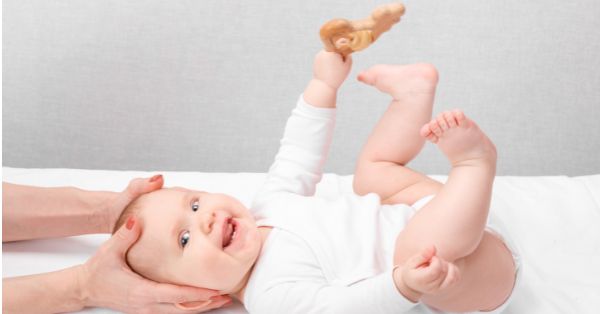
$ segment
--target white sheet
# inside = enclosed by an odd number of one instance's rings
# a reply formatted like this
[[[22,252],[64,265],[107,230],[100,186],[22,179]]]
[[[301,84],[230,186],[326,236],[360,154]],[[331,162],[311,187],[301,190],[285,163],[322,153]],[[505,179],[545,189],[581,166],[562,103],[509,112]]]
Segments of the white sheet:
[[[542,177],[497,177],[495,184],[491,210],[503,220],[520,248],[523,261],[522,284],[515,293],[514,300],[505,313],[599,313],[600,302],[600,175],[570,178],[562,176]],[[67,238],[8,243],[3,245],[3,277],[30,274],[55,270],[84,262],[108,236],[103,234]],[[155,175],[151,172],[107,171],[63,169],[29,169],[3,168],[3,180],[8,182],[44,186],[58,186],[71,185],[86,189],[119,191],[124,188],[132,177]],[[247,205],[264,177],[263,173],[224,173],[163,172],[167,186],[183,186],[195,189],[231,194]],[[351,192],[351,177],[326,174],[316,190],[318,195],[332,195]],[[246,312],[240,304],[213,312],[220,314],[242,314]],[[85,309],[85,313],[114,313],[106,309]],[[443,181],[445,176],[432,176]],[[424,313],[421,309],[411,313]]]

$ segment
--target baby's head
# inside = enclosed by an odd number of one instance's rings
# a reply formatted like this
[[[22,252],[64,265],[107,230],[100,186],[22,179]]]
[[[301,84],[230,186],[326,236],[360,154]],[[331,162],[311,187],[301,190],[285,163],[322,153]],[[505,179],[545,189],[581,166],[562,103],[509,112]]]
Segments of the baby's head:
[[[254,219],[247,208],[237,200],[227,195],[195,191],[182,188],[164,188],[159,190],[143,195],[130,204],[123,212],[116,225],[115,231],[132,215],[136,215],[136,222],[141,224],[142,232],[138,240],[129,250],[126,258],[129,265],[135,272],[149,279],[160,282],[199,287],[218,290],[223,294],[237,292],[257,258],[261,247],[260,237]]]

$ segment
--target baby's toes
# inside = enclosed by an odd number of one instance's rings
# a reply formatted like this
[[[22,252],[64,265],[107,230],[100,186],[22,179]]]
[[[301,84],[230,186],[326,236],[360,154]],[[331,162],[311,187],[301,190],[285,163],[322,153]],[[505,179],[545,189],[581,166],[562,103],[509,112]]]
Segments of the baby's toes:
[[[432,133],[426,138],[433,143],[437,143],[439,139],[439,138]]]
[[[436,120],[438,124],[442,130],[443,131],[447,130],[449,127],[443,114],[440,114],[436,119]]]
[[[459,126],[463,126],[466,120],[466,117],[462,111],[458,109],[456,109],[452,111],[452,116],[453,114],[454,118]]]
[[[427,137],[432,133],[430,127],[429,129],[429,124],[426,124],[421,127],[420,132],[419,132],[422,137]]]
[[[432,120],[429,124],[430,129],[436,137],[441,137],[442,133],[443,133],[441,128],[438,123],[437,120]]]
[[[452,112],[448,111],[445,111],[443,114],[444,118],[446,121],[449,127],[452,128],[457,126],[457,122]]]
[[[438,137],[432,132],[430,127],[428,122],[428,124],[423,125],[423,126],[420,130],[420,135],[424,137],[428,140],[434,143],[437,143],[438,139]]]

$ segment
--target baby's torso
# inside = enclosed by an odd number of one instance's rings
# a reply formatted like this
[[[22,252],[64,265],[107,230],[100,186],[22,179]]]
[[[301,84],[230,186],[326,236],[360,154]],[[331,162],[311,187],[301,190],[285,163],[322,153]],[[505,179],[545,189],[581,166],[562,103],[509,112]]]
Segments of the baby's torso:
[[[246,300],[279,284],[300,281],[320,282],[329,285],[348,286],[360,280],[374,276],[392,267],[393,253],[395,238],[412,214],[412,208],[406,205],[382,206],[378,195],[370,194],[362,197],[349,195],[334,199],[326,199],[291,195],[275,198],[255,211],[258,225],[273,227],[263,246],[261,254],[255,266],[246,290]]]

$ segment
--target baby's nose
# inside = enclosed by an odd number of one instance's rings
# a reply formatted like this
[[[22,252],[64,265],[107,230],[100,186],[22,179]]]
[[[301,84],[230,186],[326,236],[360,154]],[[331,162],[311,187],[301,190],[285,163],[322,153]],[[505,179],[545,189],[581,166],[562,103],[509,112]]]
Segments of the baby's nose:
[[[206,212],[205,214],[201,216],[200,223],[201,228],[203,233],[207,234],[207,235],[211,233],[214,227],[216,220],[216,213],[214,212]]]

